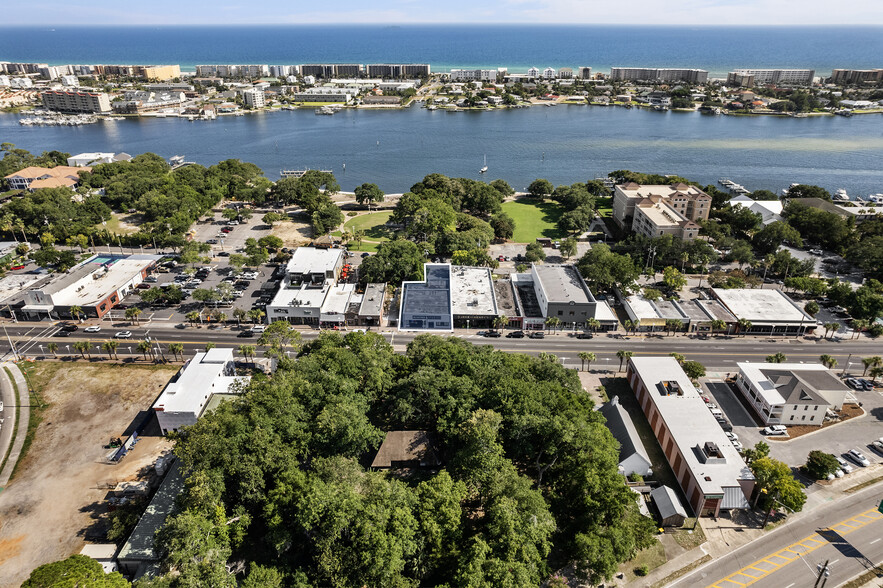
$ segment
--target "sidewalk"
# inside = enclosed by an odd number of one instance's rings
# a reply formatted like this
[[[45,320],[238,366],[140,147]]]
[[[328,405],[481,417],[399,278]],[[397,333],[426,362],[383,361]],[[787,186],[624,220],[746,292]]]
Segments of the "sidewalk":
[[[20,455],[27,433],[30,415],[30,403],[27,384],[22,373],[14,363],[4,362],[1,367],[7,367],[12,374],[18,389],[18,398],[17,403],[19,407],[18,421],[13,417],[11,424],[7,416],[5,426],[16,426],[16,434],[11,452],[3,470],[0,474],[0,488],[5,487],[8,483]],[[6,371],[2,370],[0,374],[0,386],[11,391],[12,386]],[[7,414],[11,407],[13,415],[15,407],[7,406],[3,412]]]

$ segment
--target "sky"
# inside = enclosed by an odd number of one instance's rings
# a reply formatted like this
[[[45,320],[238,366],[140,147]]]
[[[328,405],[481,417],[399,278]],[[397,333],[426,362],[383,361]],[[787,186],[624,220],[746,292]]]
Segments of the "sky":
[[[154,0],[150,2],[133,2],[126,0],[90,0],[86,2],[65,2],[49,0],[6,0],[3,12],[4,25],[153,25],[309,24],[469,23],[486,25],[500,23],[539,24],[779,25],[819,25],[844,24],[883,25],[883,8],[878,0],[856,0],[842,5],[826,0],[536,0],[369,0],[335,0],[329,3],[282,0],[262,0],[255,2],[227,0]]]

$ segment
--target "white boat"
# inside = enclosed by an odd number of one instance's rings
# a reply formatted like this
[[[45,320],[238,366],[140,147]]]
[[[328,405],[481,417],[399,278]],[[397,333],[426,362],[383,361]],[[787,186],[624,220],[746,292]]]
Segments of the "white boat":
[[[335,114],[336,110],[326,105],[316,109],[314,114],[321,115],[331,115]]]
[[[484,165],[479,171],[480,174],[486,173],[488,170],[487,162],[486,159],[486,155],[485,153],[484,160]]]
[[[832,197],[833,200],[838,201],[849,201],[850,199],[845,189],[839,188]]]

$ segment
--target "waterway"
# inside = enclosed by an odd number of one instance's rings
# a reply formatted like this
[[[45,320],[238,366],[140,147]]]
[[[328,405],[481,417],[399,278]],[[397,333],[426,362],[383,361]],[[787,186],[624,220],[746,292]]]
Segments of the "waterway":
[[[269,178],[277,179],[281,169],[332,169],[345,191],[365,182],[374,182],[387,192],[403,192],[428,173],[489,180],[503,178],[519,191],[540,176],[557,185],[583,181],[620,169],[680,175],[708,184],[726,176],[750,189],[780,190],[795,182],[821,185],[831,191],[843,188],[856,197],[883,192],[883,116],[876,114],[845,117],[741,117],[603,107],[560,105],[480,112],[431,111],[417,107],[400,110],[345,110],[333,116],[317,116],[310,110],[268,112],[193,122],[176,118],[106,121],[78,127],[26,127],[18,124],[19,115],[0,114],[0,140],[36,152],[55,149],[72,153],[95,151],[153,152],[165,157],[178,154],[206,166],[231,157],[258,164]],[[478,175],[486,154],[489,173]]]

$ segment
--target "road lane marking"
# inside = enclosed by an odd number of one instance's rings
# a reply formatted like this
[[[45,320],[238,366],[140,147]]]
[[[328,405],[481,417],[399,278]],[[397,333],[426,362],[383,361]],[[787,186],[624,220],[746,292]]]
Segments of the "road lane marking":
[[[743,586],[748,586],[766,577],[786,565],[819,548],[831,543],[817,533],[813,534],[743,568],[712,584],[707,588],[726,588],[728,583]],[[840,535],[845,535],[874,522],[883,519],[883,514],[877,513],[876,509],[870,509],[826,528],[830,530],[836,530],[836,527],[845,526],[847,530],[839,531]],[[778,558],[786,560],[785,564],[779,565],[773,570],[765,571],[761,576],[752,575],[748,570],[763,570],[757,566],[766,563],[770,563],[774,565],[773,558]],[[806,550],[801,553],[793,548],[798,546]],[[784,554],[794,554],[796,557],[789,557]],[[855,526],[845,524],[852,521]],[[861,516],[870,520],[860,520]]]
[[[882,539],[878,538],[874,540],[869,543],[869,544],[873,544],[876,543]]]

